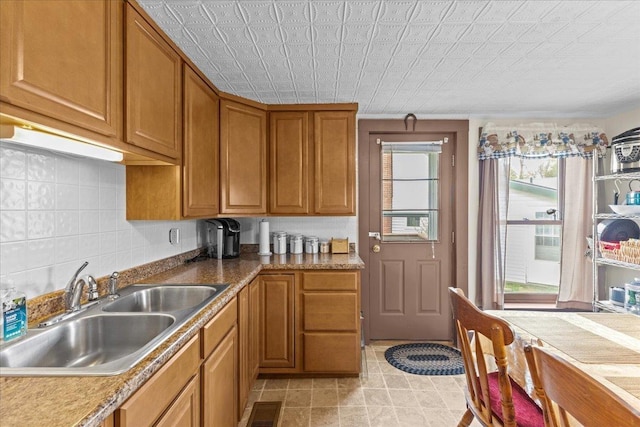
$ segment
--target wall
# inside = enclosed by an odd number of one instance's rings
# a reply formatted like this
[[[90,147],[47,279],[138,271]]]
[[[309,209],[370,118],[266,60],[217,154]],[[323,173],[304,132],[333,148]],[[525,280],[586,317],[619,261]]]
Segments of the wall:
[[[32,297],[64,288],[74,271],[85,261],[90,261],[83,273],[98,277],[194,249],[202,245],[197,235],[197,221],[126,221],[125,216],[125,167],[118,164],[69,156],[0,142],[0,287],[14,286]],[[169,243],[168,236],[170,227],[180,228],[181,242],[174,246]]]
[[[342,238],[348,238],[350,242],[356,242],[358,226],[357,217],[353,216],[347,217],[281,217],[237,218],[241,225],[241,243],[250,244],[259,244],[259,223],[262,219],[266,219],[269,223],[269,228],[271,232],[278,231],[285,231],[288,233],[297,233],[316,236],[321,239]]]

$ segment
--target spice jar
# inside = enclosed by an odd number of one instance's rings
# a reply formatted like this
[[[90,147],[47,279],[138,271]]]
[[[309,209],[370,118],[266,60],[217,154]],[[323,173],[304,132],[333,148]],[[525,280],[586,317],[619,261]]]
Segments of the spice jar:
[[[320,253],[329,253],[330,251],[330,244],[328,240],[323,240],[321,241],[320,242]]]

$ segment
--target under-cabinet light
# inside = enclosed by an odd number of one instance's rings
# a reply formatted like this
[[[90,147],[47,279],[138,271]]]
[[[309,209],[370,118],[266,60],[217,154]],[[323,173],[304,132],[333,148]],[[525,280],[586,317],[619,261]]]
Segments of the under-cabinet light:
[[[2,141],[19,144],[76,155],[85,157],[89,157],[114,162],[119,162],[123,160],[123,154],[120,152],[65,137],[13,125],[0,125],[0,140]]]

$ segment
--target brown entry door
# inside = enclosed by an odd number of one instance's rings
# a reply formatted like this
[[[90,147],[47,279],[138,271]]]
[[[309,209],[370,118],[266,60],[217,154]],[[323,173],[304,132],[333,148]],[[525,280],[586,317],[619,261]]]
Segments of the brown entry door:
[[[447,287],[452,285],[453,245],[452,225],[454,218],[453,199],[454,191],[452,178],[454,143],[449,135],[429,133],[413,134],[370,134],[369,185],[370,190],[369,211],[369,319],[371,339],[450,340],[452,336],[451,318]]]

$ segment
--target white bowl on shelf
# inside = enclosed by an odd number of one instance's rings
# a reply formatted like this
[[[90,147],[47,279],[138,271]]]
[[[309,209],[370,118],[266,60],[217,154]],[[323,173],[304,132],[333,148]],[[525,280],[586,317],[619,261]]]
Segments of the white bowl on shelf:
[[[609,205],[609,206],[616,214],[623,215],[640,215],[640,205]]]

